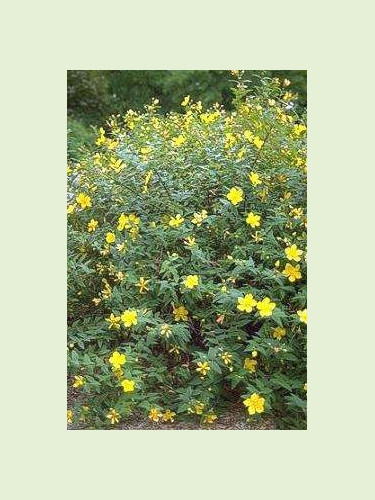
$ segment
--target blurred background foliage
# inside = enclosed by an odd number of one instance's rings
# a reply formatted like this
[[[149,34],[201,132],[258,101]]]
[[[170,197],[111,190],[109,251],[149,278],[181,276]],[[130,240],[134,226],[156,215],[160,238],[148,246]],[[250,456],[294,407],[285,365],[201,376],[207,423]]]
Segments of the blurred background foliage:
[[[111,114],[124,113],[129,109],[142,112],[144,105],[149,103],[154,96],[160,100],[161,112],[166,113],[170,111],[182,111],[180,104],[184,96],[190,95],[193,100],[201,100],[204,108],[216,102],[224,105],[227,110],[232,109],[232,98],[231,87],[234,86],[233,79],[228,70],[69,70],[67,76],[68,139],[68,158],[79,160],[81,151],[91,145],[95,134],[94,129],[103,124]],[[263,71],[245,70],[244,79],[249,80],[248,86],[256,85],[260,76],[287,78],[291,81],[290,91],[298,94],[297,111],[303,112],[306,107],[307,70],[269,70]]]

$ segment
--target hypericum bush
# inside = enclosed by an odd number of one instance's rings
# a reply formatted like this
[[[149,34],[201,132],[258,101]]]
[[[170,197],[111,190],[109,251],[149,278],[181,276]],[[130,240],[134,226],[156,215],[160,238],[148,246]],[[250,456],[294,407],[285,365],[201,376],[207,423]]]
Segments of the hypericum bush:
[[[210,424],[224,412],[241,405],[248,419],[272,417],[282,429],[306,428],[306,125],[293,112],[293,96],[287,89],[289,81],[263,80],[254,95],[249,95],[240,71],[232,71],[238,83],[234,91],[235,111],[228,113],[218,104],[207,110],[187,96],[182,100],[182,113],[159,116],[157,99],[141,114],[130,111],[124,116],[113,116],[96,139],[97,152],[68,167],[68,362],[70,382],[79,394],[68,412],[68,421],[83,420],[91,429],[115,425],[133,413],[140,413],[156,422],[193,419]]]

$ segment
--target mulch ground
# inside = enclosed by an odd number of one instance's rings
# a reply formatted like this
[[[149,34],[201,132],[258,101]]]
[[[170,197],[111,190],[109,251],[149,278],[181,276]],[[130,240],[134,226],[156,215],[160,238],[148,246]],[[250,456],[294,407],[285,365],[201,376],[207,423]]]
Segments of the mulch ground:
[[[237,405],[228,412],[220,415],[217,420],[212,424],[204,424],[200,425],[193,421],[179,421],[176,419],[174,423],[155,423],[146,418],[142,415],[132,415],[114,427],[110,427],[104,430],[272,430],[276,429],[274,422],[270,419],[264,418],[260,419],[259,422],[253,422],[249,423],[246,419],[246,416],[242,407]],[[68,430],[86,430],[91,429],[81,422],[74,422],[68,425]],[[73,401],[78,400],[74,390],[68,389],[68,407],[71,407]]]

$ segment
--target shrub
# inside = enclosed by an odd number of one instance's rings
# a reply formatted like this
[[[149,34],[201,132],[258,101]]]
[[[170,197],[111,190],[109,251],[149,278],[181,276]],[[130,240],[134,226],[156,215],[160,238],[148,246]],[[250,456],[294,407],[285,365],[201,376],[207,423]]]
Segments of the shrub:
[[[210,424],[224,412],[240,406],[249,420],[272,417],[280,429],[306,428],[306,127],[290,106],[293,96],[288,89],[288,81],[264,78],[251,95],[241,72],[232,72],[237,79],[233,101],[234,111],[228,112],[217,104],[206,110],[187,96],[182,99],[181,114],[159,115],[157,99],[147,106],[144,113],[129,112],[111,117],[96,139],[96,150],[68,168],[68,378],[79,395],[67,414],[70,421],[82,419],[91,428],[113,427],[133,413],[140,414],[154,422],[193,419]]]

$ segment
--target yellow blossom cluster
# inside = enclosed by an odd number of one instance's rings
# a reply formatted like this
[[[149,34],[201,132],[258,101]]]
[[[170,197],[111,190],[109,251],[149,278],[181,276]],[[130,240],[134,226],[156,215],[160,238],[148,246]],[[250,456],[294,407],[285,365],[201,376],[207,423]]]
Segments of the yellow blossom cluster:
[[[135,381],[128,379],[121,379],[124,373],[122,367],[127,361],[126,355],[117,351],[114,351],[109,359],[109,363],[111,364],[113,373],[119,380],[122,388],[124,392],[134,392],[135,388]]]
[[[276,306],[276,303],[272,302],[267,296],[263,300],[259,301],[256,300],[250,292],[243,297],[238,297],[237,302],[238,300],[237,309],[241,311],[251,313],[254,307],[257,307],[260,317],[267,317],[272,315],[272,313]]]
[[[149,418],[152,422],[156,422],[156,423],[160,421],[163,422],[171,422],[173,423],[175,419],[176,413],[168,409],[164,411],[164,412],[159,409],[155,407],[153,407],[152,409],[151,407],[149,414]]]
[[[109,150],[115,150],[118,146],[120,141],[106,137],[106,135],[105,130],[101,127],[100,126],[99,132],[99,136],[96,141],[95,144],[106,148]]]

